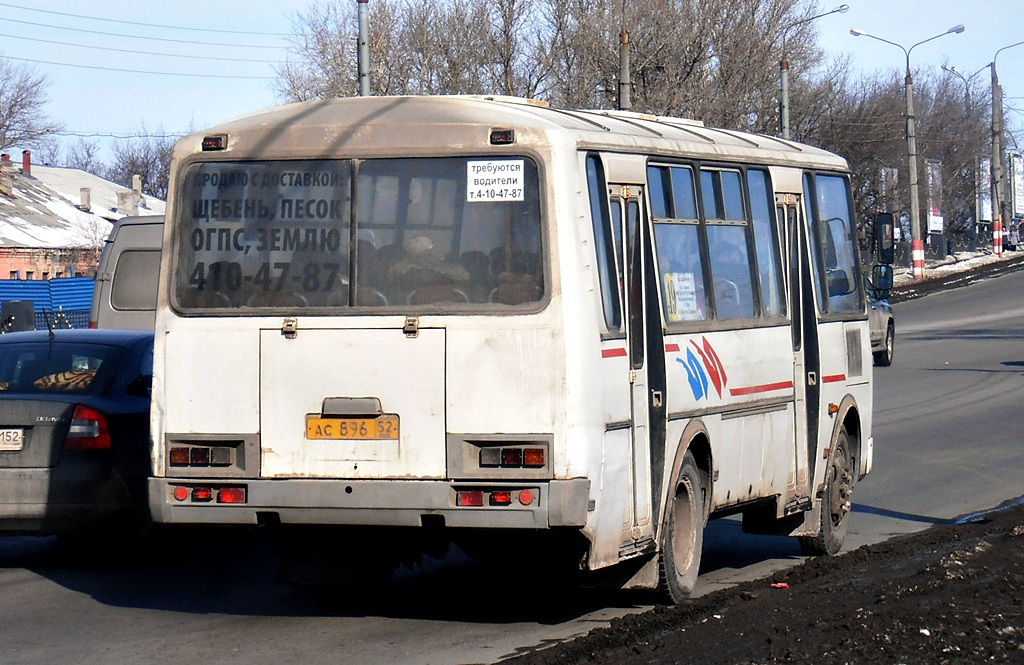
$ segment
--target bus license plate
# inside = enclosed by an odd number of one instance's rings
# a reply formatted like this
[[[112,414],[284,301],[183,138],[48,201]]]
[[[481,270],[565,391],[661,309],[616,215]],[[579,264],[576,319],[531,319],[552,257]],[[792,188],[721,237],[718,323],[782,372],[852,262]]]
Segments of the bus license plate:
[[[0,451],[18,451],[22,450],[24,442],[24,429],[0,429]]]
[[[316,416],[307,416],[306,423],[306,438],[314,440],[397,440],[399,436],[399,416],[391,414],[387,414],[372,418],[327,418]]]

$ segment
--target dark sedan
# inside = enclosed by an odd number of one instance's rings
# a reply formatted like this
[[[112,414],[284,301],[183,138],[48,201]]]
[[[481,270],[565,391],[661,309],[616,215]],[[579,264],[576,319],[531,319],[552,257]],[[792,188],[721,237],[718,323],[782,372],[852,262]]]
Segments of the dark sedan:
[[[149,474],[149,418],[153,357],[153,332],[137,331],[91,330],[28,331],[0,335],[0,533],[64,533],[102,526],[140,526],[149,522],[145,480]]]

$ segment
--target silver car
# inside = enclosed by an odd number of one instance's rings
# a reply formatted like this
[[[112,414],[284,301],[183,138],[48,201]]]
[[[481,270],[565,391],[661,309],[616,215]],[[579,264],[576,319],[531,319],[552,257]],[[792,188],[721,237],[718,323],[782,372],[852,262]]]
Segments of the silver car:
[[[895,336],[895,321],[892,307],[886,299],[878,298],[874,289],[868,288],[868,308],[871,346],[875,366],[890,366],[893,359]]]

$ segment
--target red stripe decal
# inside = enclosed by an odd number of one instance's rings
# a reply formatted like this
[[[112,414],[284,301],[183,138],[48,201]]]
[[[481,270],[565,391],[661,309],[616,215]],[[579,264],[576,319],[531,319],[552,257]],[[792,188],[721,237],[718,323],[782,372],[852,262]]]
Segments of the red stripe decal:
[[[614,348],[610,349],[602,349],[602,358],[624,357],[628,356],[625,348]]]
[[[837,375],[831,375],[823,376],[822,379],[823,383],[827,383],[844,382],[846,378],[845,374],[839,374]]]
[[[670,344],[666,344],[666,352],[679,352],[680,350],[679,344],[671,343]]]
[[[730,396],[740,396],[782,390],[789,390],[793,389],[794,385],[792,381],[785,381],[776,383],[730,389]]]
[[[695,341],[691,340],[691,344],[704,361],[705,367],[718,395],[722,396],[723,378],[719,371],[719,365],[710,360],[705,350],[709,350],[708,352],[713,353],[709,349],[709,345],[706,339],[703,339],[704,345],[704,349],[697,345]]]

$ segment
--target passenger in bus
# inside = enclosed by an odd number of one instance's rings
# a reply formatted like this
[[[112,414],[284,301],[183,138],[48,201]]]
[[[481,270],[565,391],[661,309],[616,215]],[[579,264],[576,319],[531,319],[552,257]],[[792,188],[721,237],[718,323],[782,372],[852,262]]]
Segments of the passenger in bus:
[[[495,286],[496,282],[496,276],[492,271],[491,261],[487,254],[478,250],[462,252],[459,262],[468,272],[470,276],[470,282],[467,286],[467,291],[470,295],[473,302],[485,302],[488,295]]]
[[[405,293],[403,301],[409,304],[423,304],[437,302],[468,302],[468,296],[463,288],[469,283],[470,275],[468,270],[457,262],[449,261],[435,249],[433,241],[425,235],[417,235],[406,240],[403,244],[406,256],[388,269],[388,283]]]
[[[716,308],[719,318],[724,319],[751,317],[754,312],[749,262],[745,260],[745,252],[735,245],[727,241],[721,241],[715,245],[712,251],[712,275],[715,287]]]

